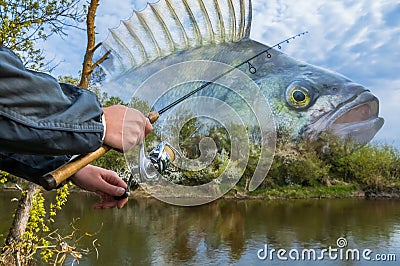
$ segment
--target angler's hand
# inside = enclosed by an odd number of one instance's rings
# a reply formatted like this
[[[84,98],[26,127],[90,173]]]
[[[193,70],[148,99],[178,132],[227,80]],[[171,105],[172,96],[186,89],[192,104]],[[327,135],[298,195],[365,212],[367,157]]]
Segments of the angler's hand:
[[[97,193],[101,198],[101,202],[94,205],[94,208],[99,209],[105,209],[112,208],[116,207],[120,209],[128,202],[128,198],[123,199],[118,201],[114,199],[114,196],[120,196],[124,194],[126,189],[127,185],[115,172],[91,165],[87,165],[76,173],[71,177],[73,183],[83,189],[89,191]]]
[[[124,152],[131,150],[135,146],[143,142],[144,137],[152,131],[152,125],[145,115],[144,115],[138,110],[120,105],[114,105],[112,106],[103,108],[104,115],[106,123],[106,132],[104,140],[104,143],[119,151]]]

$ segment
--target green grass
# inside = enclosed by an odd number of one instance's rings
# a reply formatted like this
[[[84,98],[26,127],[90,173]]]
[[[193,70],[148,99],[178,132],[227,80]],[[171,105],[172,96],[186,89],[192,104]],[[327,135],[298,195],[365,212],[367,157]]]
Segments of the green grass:
[[[325,186],[310,187],[294,186],[283,186],[275,188],[261,188],[247,194],[250,197],[260,197],[268,199],[296,199],[319,198],[347,198],[356,196],[358,191],[355,185],[335,185],[327,187]]]

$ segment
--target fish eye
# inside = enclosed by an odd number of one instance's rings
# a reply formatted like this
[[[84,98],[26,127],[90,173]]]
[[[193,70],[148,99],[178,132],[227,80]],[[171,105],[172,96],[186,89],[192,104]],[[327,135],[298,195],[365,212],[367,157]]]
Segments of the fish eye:
[[[292,96],[294,101],[298,103],[300,103],[304,102],[307,98],[306,94],[302,91],[298,90],[294,90],[296,91],[293,91]]]
[[[312,94],[306,87],[302,86],[299,84],[291,84],[288,88],[286,94],[287,101],[289,105],[297,109],[303,109],[309,107],[310,104],[313,99]]]

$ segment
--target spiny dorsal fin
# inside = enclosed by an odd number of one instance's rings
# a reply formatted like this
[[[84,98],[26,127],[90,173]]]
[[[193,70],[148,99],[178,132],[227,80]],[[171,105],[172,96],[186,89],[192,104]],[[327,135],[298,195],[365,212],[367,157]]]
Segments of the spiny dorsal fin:
[[[123,72],[159,58],[167,56],[176,52],[202,46],[227,42],[235,42],[249,37],[250,33],[252,11],[251,6],[251,0],[161,0],[156,3],[147,5],[145,9],[139,12],[135,11],[129,19],[124,21],[115,29],[111,29],[107,38],[102,44],[102,53],[111,52],[109,58],[101,65],[110,75],[115,77]]]

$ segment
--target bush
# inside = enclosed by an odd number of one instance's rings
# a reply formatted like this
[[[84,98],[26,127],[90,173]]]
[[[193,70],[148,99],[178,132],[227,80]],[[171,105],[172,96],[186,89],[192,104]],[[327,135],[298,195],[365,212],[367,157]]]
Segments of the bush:
[[[349,167],[349,171],[355,182],[359,183],[365,189],[370,189],[379,190],[392,185],[399,181],[399,156],[398,151],[394,148],[386,145],[382,146],[374,145],[370,144],[361,148],[347,157],[347,162]]]
[[[348,140],[341,140],[332,135],[326,134],[316,141],[304,140],[295,142],[291,138],[284,134],[279,134],[280,137],[277,142],[277,146],[273,163],[266,179],[261,186],[265,187],[273,188],[277,186],[296,185],[304,186],[314,186],[351,183],[364,190],[369,190],[378,191],[385,188],[399,186],[400,184],[400,159],[398,150],[388,145],[369,144],[361,146]]]
[[[314,186],[322,184],[324,178],[328,178],[329,174],[330,165],[326,164],[319,156],[315,149],[307,142],[294,142],[286,137],[281,137],[278,141],[274,159],[267,177],[263,185],[275,185],[279,186],[288,185]]]

